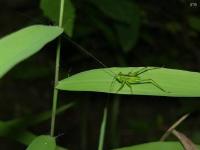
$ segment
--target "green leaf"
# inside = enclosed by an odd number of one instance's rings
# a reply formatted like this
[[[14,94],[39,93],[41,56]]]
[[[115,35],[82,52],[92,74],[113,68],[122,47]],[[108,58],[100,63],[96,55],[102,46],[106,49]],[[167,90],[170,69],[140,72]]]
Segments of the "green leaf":
[[[31,144],[30,144],[26,150],[55,150],[56,148],[56,143],[55,138],[47,135],[43,135],[39,136],[35,139],[33,140]]]
[[[28,131],[25,130],[23,131],[19,134],[20,136],[17,135],[15,138],[15,140],[21,142],[23,144],[28,145],[33,143],[33,141],[38,140],[39,137],[41,138],[41,136],[40,136],[38,137],[32,133]],[[46,136],[48,138],[43,138],[43,141],[47,141],[45,140],[51,141],[52,140],[54,144],[55,138],[52,137],[47,135],[42,135],[42,136]],[[57,145],[55,149],[52,150],[66,150],[68,149],[58,146]],[[41,149],[37,149],[35,150],[39,150]],[[44,150],[46,149],[42,149],[40,150]],[[39,142],[42,142],[42,138],[41,141]],[[49,137],[49,140],[48,139]]]
[[[128,23],[132,22],[132,20],[135,14],[138,9],[137,5],[132,2],[125,0],[124,1],[118,0],[100,0],[102,1],[96,0],[90,0],[90,2],[94,4],[97,7],[107,16],[117,21],[124,23]]]
[[[140,20],[140,16],[139,11],[140,13],[138,6],[133,2],[125,0],[121,1],[122,0],[100,0],[102,1],[96,0],[90,0],[93,4],[101,10],[104,14],[112,19],[116,20],[115,25],[116,30],[118,37],[119,42],[125,52],[128,52],[136,45],[139,34]]]
[[[183,146],[178,142],[153,142],[151,143],[147,143],[133,146],[121,148],[115,149],[116,150],[184,150]]]
[[[53,40],[63,32],[61,28],[54,26],[35,25],[20,30],[0,39],[0,79],[6,73],[13,67],[20,62],[29,57],[37,52],[45,45],[49,42]]]
[[[101,20],[96,18],[97,17],[91,17],[91,21],[93,25],[94,23],[95,27],[97,27],[99,29],[104,36],[106,40],[110,43],[111,46],[116,47],[119,45],[115,43],[117,43],[116,41],[116,37],[112,29],[112,28],[109,27],[111,26],[105,23]]]
[[[28,145],[36,136],[31,133],[32,132],[25,131],[26,128],[37,124],[42,122],[50,118],[51,116],[51,111],[47,111],[36,115],[32,115],[27,117],[16,119],[11,120],[7,121],[0,121],[0,137],[5,137],[9,138],[14,139],[24,144]],[[73,106],[74,106],[74,103],[70,103],[66,105],[64,105],[62,106],[57,109],[57,115],[62,113]]]
[[[19,129],[21,128],[16,128],[16,126],[11,126],[8,122],[2,121],[0,121],[0,137],[5,137],[9,138],[14,139],[24,144],[29,144],[35,137],[32,133],[28,132],[24,132],[26,131]]]
[[[96,69],[87,71],[79,73],[63,80],[59,82],[57,88],[61,90],[76,91],[87,91],[100,92],[120,94],[124,94],[147,95],[162,96],[185,97],[200,97],[200,73],[180,70],[172,69],[161,68],[150,70],[146,72],[139,75],[141,79],[151,79],[155,81],[159,86],[167,92],[165,92],[160,89],[152,84],[132,84],[133,93],[131,93],[130,89],[126,84],[119,92],[118,90],[122,84],[118,82],[114,76],[119,76],[118,74],[121,72],[127,74],[130,72],[135,72],[142,68],[140,67],[117,67],[113,68]]]
[[[127,25],[121,24],[116,24],[116,26],[115,26],[117,31],[118,39],[124,51],[125,52],[129,52],[137,43],[139,35],[139,26],[140,26],[139,22],[139,18],[135,18],[135,22],[131,24]]]
[[[63,19],[63,23],[62,27],[64,28],[64,32],[69,36],[71,37],[73,32],[74,23],[75,19],[75,9],[73,5],[70,0],[65,0],[64,11]],[[50,19],[55,23],[58,24],[59,20],[60,5],[60,1],[62,0],[41,0],[40,7],[43,11],[44,15],[48,17]]]
[[[47,112],[43,112],[39,114],[33,115],[32,115],[25,117],[17,119],[16,119],[9,121],[6,122],[8,126],[9,126],[13,129],[14,128],[21,128],[19,129],[25,128],[38,124],[47,120],[51,118],[51,113],[53,112],[49,111],[45,111]],[[58,108],[57,107],[56,115],[58,115],[64,112],[76,104],[74,103],[71,103],[64,105]],[[0,130],[1,131],[1,127]],[[1,136],[1,132],[0,133]]]
[[[29,145],[37,136],[30,132],[25,130],[17,130],[19,131],[15,131],[11,134],[10,134],[9,138],[10,138],[19,142],[25,145]]]
[[[200,18],[198,17],[192,16],[191,15],[188,19],[190,27],[195,30],[199,32],[200,32]]]
[[[13,133],[11,136],[13,136],[11,138],[25,145],[29,145],[33,140],[37,138],[38,137],[31,132],[26,130],[20,130],[20,131],[16,133],[15,131],[16,134]],[[68,149],[58,146],[57,145],[56,150],[66,150]]]
[[[30,132],[26,130],[20,128],[16,128],[16,126],[11,126],[10,123],[6,122],[0,121],[0,137],[7,137],[17,141],[25,145],[29,145],[33,140],[37,138],[37,136]],[[66,150],[65,148],[58,146],[57,145],[56,150]]]

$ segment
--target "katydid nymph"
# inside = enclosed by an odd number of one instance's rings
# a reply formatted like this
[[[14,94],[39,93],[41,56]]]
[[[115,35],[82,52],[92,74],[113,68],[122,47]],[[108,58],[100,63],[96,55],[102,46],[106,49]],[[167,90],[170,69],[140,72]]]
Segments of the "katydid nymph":
[[[140,84],[150,84],[152,85],[163,92],[170,93],[164,89],[156,82],[153,79],[149,78],[143,78],[143,77],[139,75],[141,75],[148,71],[151,71],[155,69],[160,69],[160,67],[143,67],[139,69],[133,72],[134,71],[130,71],[129,73],[118,72],[120,73],[115,73],[114,71],[110,70],[102,70],[104,71],[109,74],[109,75],[113,77],[113,82],[112,80],[111,87],[112,87],[115,82],[121,83],[120,84],[119,88],[114,92],[116,93],[120,92],[124,87],[124,86],[128,86],[130,90],[130,94],[132,94],[134,93],[133,89],[133,85]],[[81,46],[72,40],[70,38],[66,37],[68,40],[69,41],[79,49],[91,57],[104,67],[107,68],[108,68],[105,64],[98,59],[92,54]],[[109,92],[113,91],[112,90],[111,88]]]
[[[123,74],[125,73],[120,72],[116,75],[114,79],[120,83],[121,85],[117,91],[118,93],[126,84],[130,89],[131,94],[133,94],[133,90],[132,85],[135,84],[151,84],[159,89],[164,92],[168,92],[165,90],[157,83],[152,79],[148,78],[149,79],[144,79],[139,76],[140,75],[148,71],[155,69],[159,69],[159,67],[144,67],[142,68],[137,71],[133,72],[129,72],[128,74]]]

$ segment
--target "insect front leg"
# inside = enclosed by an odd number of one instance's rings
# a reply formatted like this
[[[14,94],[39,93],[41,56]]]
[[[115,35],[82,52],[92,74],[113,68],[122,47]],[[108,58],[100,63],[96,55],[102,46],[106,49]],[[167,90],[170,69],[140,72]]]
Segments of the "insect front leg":
[[[157,83],[152,79],[143,79],[138,83],[148,83],[153,85],[164,92],[170,93],[169,92],[165,90]]]

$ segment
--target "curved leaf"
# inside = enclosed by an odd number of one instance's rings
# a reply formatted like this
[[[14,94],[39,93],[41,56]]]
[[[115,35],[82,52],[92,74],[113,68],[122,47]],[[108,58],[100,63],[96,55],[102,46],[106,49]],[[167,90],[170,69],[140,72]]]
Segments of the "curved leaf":
[[[139,30],[140,24],[139,17],[135,17],[134,19],[133,17],[133,23],[127,25],[125,24],[116,24],[115,26],[120,44],[124,51],[124,52],[128,52],[133,48],[134,48],[137,43],[139,35]]]
[[[0,78],[18,63],[29,57],[37,52],[46,44],[54,39],[58,36],[64,31],[60,28],[55,26],[53,26],[35,25],[20,30],[9,35],[1,39],[0,40]]]
[[[183,146],[178,142],[153,142],[151,143],[147,143],[133,146],[121,148],[115,149],[116,150],[184,150]],[[200,149],[200,146],[199,147]]]
[[[199,17],[191,16],[188,18],[188,22],[191,28],[199,32],[200,32],[200,18]]]
[[[129,52],[136,44],[139,36],[140,20],[140,13],[139,8],[137,4],[131,1],[123,0],[98,0],[90,0],[91,4],[92,3],[108,17],[116,21],[114,24],[118,38],[118,40],[122,47],[124,51],[125,52]]]
[[[73,32],[73,28],[75,19],[75,9],[73,5],[70,0],[65,0],[64,8],[63,23],[62,27],[64,28],[64,32],[69,36],[71,37]],[[40,6],[43,11],[44,15],[46,16],[50,19],[57,24],[58,24],[60,8],[60,0],[41,0]]]
[[[43,135],[39,136],[35,139],[33,140],[31,144],[30,144],[26,150],[55,150],[56,148],[56,143],[55,138],[47,135]]]
[[[134,19],[132,18],[136,15],[139,15],[135,13],[138,13],[138,7],[135,3],[125,0],[124,1],[118,0],[100,0],[102,1],[96,0],[88,0],[92,3],[107,16],[117,21],[125,23],[129,23]]]
[[[143,67],[116,67],[112,68],[96,69],[87,71],[79,73],[63,80],[59,82],[57,88],[61,90],[78,91],[87,91],[100,92],[120,94],[124,94],[147,95],[162,96],[185,97],[200,97],[200,73],[180,70],[163,68],[159,68],[152,70],[150,70],[144,73],[139,75],[141,79],[151,79],[155,81],[161,88],[165,90],[165,92],[160,89],[152,84],[130,84],[133,90],[132,94],[130,88],[126,85],[119,91],[117,92],[121,85],[115,78],[113,74],[117,75],[120,72],[126,74],[137,71]]]

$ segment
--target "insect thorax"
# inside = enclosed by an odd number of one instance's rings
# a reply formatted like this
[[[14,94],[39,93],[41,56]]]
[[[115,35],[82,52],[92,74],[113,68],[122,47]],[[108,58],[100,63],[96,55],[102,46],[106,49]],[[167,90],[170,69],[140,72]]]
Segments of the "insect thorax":
[[[133,83],[138,82],[142,79],[138,76],[131,76],[128,74],[124,74],[120,72],[118,75],[116,75],[115,79],[119,82],[121,83],[126,82]]]

